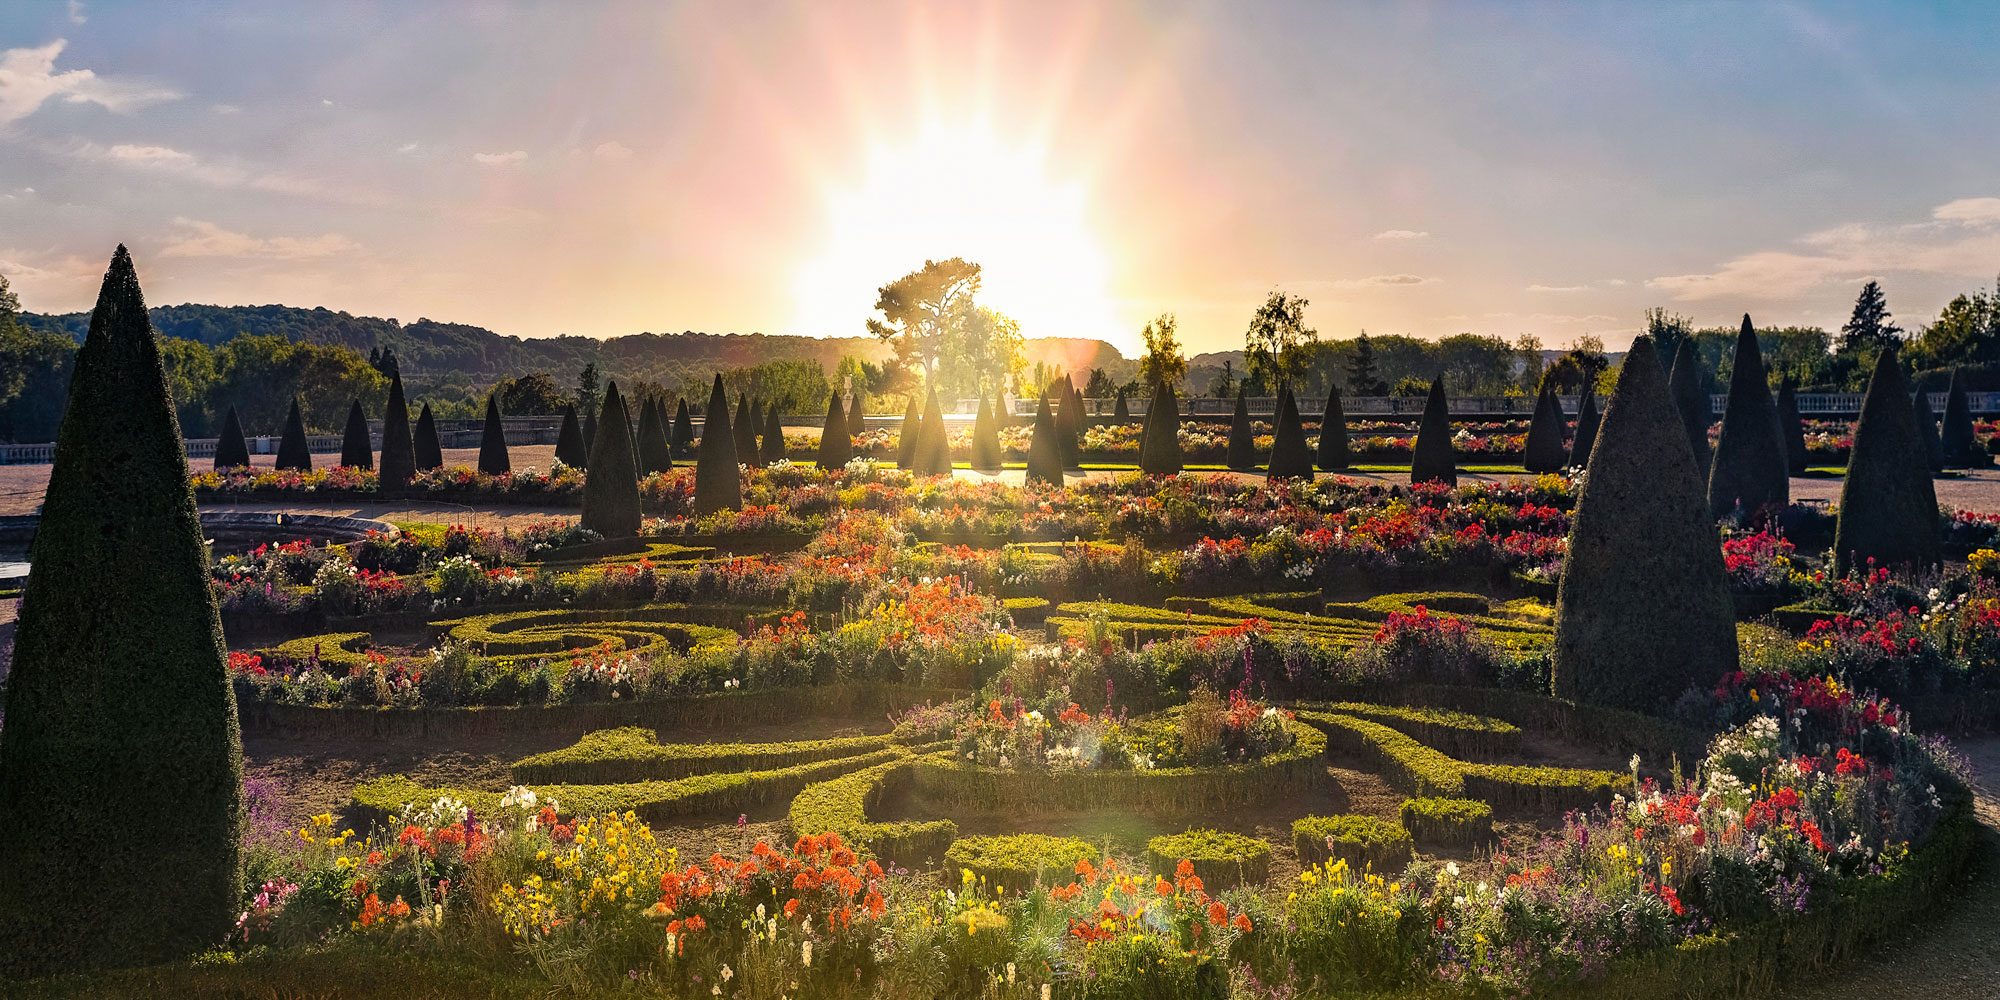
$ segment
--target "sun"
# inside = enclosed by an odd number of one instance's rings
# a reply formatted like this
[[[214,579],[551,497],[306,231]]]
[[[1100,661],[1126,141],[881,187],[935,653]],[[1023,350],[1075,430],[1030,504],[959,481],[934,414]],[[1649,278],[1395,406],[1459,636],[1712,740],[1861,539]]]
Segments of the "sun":
[[[932,260],[961,257],[983,267],[978,301],[1015,319],[1026,337],[1063,336],[1113,338],[1123,333],[1110,293],[1108,256],[1088,220],[1087,186],[1079,180],[1051,178],[1046,148],[1038,144],[1005,144],[986,126],[933,123],[903,146],[878,146],[869,153],[857,183],[828,185],[823,243],[796,274],[794,333],[841,335],[860,334],[880,287]]]

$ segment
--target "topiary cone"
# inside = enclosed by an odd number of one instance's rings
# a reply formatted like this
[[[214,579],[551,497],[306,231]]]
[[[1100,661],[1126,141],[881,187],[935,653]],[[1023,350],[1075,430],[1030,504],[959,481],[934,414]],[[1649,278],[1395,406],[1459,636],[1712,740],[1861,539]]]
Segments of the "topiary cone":
[[[970,467],[983,472],[997,471],[1001,465],[1001,453],[993,414],[982,392],[979,401],[979,405],[972,431],[972,452],[970,458]]]
[[[1576,426],[1576,434],[1571,450],[1569,465],[1578,468],[1586,467],[1601,425],[1601,420],[1595,399],[1595,392],[1587,390],[1583,397]]]
[[[915,468],[918,444],[921,436],[922,424],[922,401],[914,389],[909,395],[909,405],[899,429],[897,449],[897,464],[899,468],[909,470]]]
[[[596,409],[586,410],[582,415],[583,421],[582,430],[586,454],[594,448],[596,436],[598,415]]]
[[[504,475],[512,470],[500,410],[497,404],[497,396],[490,393],[482,431],[482,436],[477,466],[479,471],[491,475]]]
[[[1785,448],[1787,469],[1789,476],[1803,475],[1808,469],[1808,454],[1804,440],[1803,423],[1796,405],[1796,390],[1792,378],[1787,374],[1782,380],[1777,399],[1777,407],[1780,430]]]
[[[565,465],[575,468],[586,468],[588,461],[588,449],[585,443],[581,426],[574,403],[565,406],[555,451],[555,459]]]
[[[369,427],[360,403],[357,398],[351,405],[343,437],[341,465],[354,468],[372,469],[374,465]]]
[[[670,452],[673,458],[683,459],[694,457],[695,437],[686,398],[678,399],[670,441]]]
[[[1929,467],[1934,474],[1943,470],[1945,466],[1945,455],[1938,429],[1936,415],[1929,402],[1928,394],[1920,389],[1913,394],[1912,405],[1913,417],[1923,444],[1923,451]]]
[[[624,402],[613,379],[608,382],[603,396],[598,435],[591,445],[583,488],[580,527],[597,532],[608,539],[630,538],[638,533],[642,523],[637,474],[629,432],[630,423]],[[697,501],[701,494],[697,485]]]
[[[219,469],[250,466],[251,462],[246,441],[236,408],[232,405],[227,411],[218,440],[214,457],[214,468]]]
[[[1453,433],[1442,378],[1432,382],[1416,441],[1413,447],[1411,483],[1440,482],[1455,487],[1457,479],[1452,438]]]
[[[766,431],[763,443],[763,456],[767,466],[787,459],[787,450],[784,438],[782,419],[775,404],[766,412]]]
[[[817,458],[817,463],[820,468],[830,471],[844,468],[852,458],[853,453],[851,437],[848,430],[840,393],[831,393],[827,416],[823,424]]]
[[[1177,397],[1171,385],[1158,385],[1155,389],[1148,411],[1148,418],[1141,441],[1140,472],[1149,475],[1179,475],[1185,467],[1178,436],[1180,423]]]
[[[1558,471],[1564,466],[1567,454],[1563,439],[1564,418],[1551,380],[1544,380],[1537,397],[1530,428],[1524,444],[1523,464],[1527,472],[1542,473]]]
[[[1060,405],[1055,415],[1058,445],[1065,468],[1081,468],[1081,396],[1066,375],[1060,390]]]
[[[1725,413],[1711,464],[1709,494],[1711,512],[1717,519],[1738,514],[1748,516],[1762,510],[1782,511],[1789,503],[1789,465],[1776,406],[1771,396],[1759,343],[1750,318],[1746,313],[1739,333]]]
[[[1708,435],[1709,426],[1713,422],[1712,403],[1706,387],[1706,369],[1697,352],[1691,338],[1684,338],[1679,344],[1671,373],[1670,392],[1677,415],[1683,424],[1697,470],[1705,484],[1708,480],[1711,454]]]
[[[915,470],[920,476],[951,475],[952,464],[949,452],[949,433],[942,413],[940,400],[933,385],[928,392],[915,458]]]
[[[1115,423],[1124,424],[1129,423],[1131,419],[1125,390],[1121,387],[1117,391],[1115,400],[1113,418]]]
[[[1063,484],[1063,465],[1059,446],[1056,441],[1057,432],[1047,396],[1039,398],[1026,465],[1026,481],[1031,483],[1038,481],[1058,486]]]
[[[1267,471],[1267,481],[1313,477],[1312,453],[1305,440],[1302,422],[1292,390],[1288,386],[1281,389],[1278,400],[1273,449]]]
[[[695,509],[697,516],[705,516],[723,510],[735,510],[741,507],[741,482],[735,436],[731,427],[728,402],[718,374],[714,380],[700,441],[696,468]]]
[[[190,473],[156,338],[130,257],[122,245],[113,256],[73,369],[20,609],[0,745],[0,978],[179,961],[226,940],[241,905],[242,754],[237,715]]]
[[[430,405],[426,403],[420,413],[413,435],[413,452],[417,469],[424,470],[440,468],[443,464],[441,449],[435,426],[435,422]]]
[[[1950,380],[1943,423],[1942,442],[1948,465],[1959,467],[1984,466],[1990,464],[1989,456],[1977,446],[1975,426],[1971,415],[1964,366],[1955,366]]]
[[[1247,407],[1246,391],[1239,387],[1232,419],[1225,460],[1227,467],[1236,471],[1247,472],[1254,471],[1260,463],[1256,449],[1254,431]]]
[[[296,395],[290,406],[275,461],[275,468],[279,470],[309,471],[312,466],[309,443],[303,423],[300,403]]]
[[[1939,516],[1934,484],[1894,347],[1881,351],[1864,398],[1840,500],[1835,538],[1836,574],[1843,576],[1870,563],[1882,567],[1934,567],[1940,564]]]
[[[732,426],[737,465],[756,467],[761,465],[758,443],[759,419],[754,402],[744,393],[739,393],[739,401]]]
[[[388,493],[405,490],[416,472],[416,460],[407,404],[399,370],[392,374],[389,394],[385,411],[379,477],[380,488]]]
[[[1733,604],[1727,588],[1718,532],[1649,337],[1641,336],[1626,354],[1616,389],[1605,410],[1573,515],[1566,564],[1558,589],[1552,681],[1556,697],[1661,715],[1688,688],[1704,689],[1737,665],[1737,646]]]
[[[1338,388],[1329,380],[1327,402],[1322,417],[1316,451],[1316,464],[1320,470],[1330,472],[1345,471],[1350,465],[1349,440]]]
[[[638,473],[642,479],[654,473],[670,471],[673,466],[671,447],[667,434],[664,406],[656,399],[650,398],[643,403],[639,423],[638,456]]]

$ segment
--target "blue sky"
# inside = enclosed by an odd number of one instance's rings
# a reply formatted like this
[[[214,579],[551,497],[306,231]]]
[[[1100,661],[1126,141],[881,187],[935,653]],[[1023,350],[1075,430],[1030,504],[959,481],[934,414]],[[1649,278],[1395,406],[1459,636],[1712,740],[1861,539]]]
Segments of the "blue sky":
[[[722,4],[80,3],[17,1],[0,6],[0,269],[33,310],[85,309],[112,244],[132,246],[152,302],[275,303],[471,322],[521,336],[679,330],[859,334],[874,287],[934,256],[964,255],[987,265],[991,303],[1018,318],[1026,335],[1100,335],[1129,348],[1147,317],[1172,310],[1191,350],[1237,347],[1251,310],[1274,287],[1305,295],[1321,333],[1535,334],[1554,347],[1590,332],[1619,347],[1653,304],[1715,322],[1839,324],[1862,279],[1880,277],[1904,326],[1919,326],[1956,293],[1991,286],[2000,268],[2000,17],[1993,6],[1601,4]]]

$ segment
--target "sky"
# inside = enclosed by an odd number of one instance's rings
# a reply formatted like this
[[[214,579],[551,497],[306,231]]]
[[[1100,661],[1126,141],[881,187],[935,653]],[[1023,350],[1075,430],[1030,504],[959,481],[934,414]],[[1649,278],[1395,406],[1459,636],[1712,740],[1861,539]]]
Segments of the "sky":
[[[986,268],[981,301],[1019,320],[1024,335],[1101,337],[1132,353],[1147,319],[1171,311],[1189,353],[1239,347],[1252,312],[1274,289],[1302,295],[1319,334],[1533,334],[1555,348],[1590,333],[1621,349],[1655,305],[1709,324],[1840,325],[1862,281],[1878,277],[1901,324],[1917,329],[1956,294],[1992,287],[2000,267],[2000,8],[1993,5],[1052,2],[406,3],[11,0],[0,7],[0,269],[31,311],[86,310],[113,245],[129,244],[152,302],[324,306],[360,314],[466,322],[521,336],[681,331],[862,335],[878,287],[934,258],[962,256]]]

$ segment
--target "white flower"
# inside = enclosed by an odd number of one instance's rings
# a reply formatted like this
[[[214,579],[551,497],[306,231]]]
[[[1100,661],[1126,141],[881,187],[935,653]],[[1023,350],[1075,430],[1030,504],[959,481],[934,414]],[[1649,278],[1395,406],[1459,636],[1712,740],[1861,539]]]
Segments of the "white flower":
[[[1012,985],[1015,981],[1016,969],[1015,963],[1010,961],[1005,965],[1005,980],[1008,985]]]
[[[1050,1000],[1051,994],[1051,984],[1045,983],[1041,986],[1040,995],[1040,1000]]]
[[[761,923],[766,919],[766,908],[764,904],[760,903],[756,908],[755,912],[757,920]]]
[[[1447,876],[1455,878],[1461,873],[1459,867],[1455,861],[1448,861],[1445,869]]]
[[[807,940],[802,943],[802,962],[804,966],[810,967],[812,962],[813,944],[811,940]]]
[[[720,970],[720,976],[723,981],[726,982],[732,979],[734,974],[732,969],[725,963]]]

